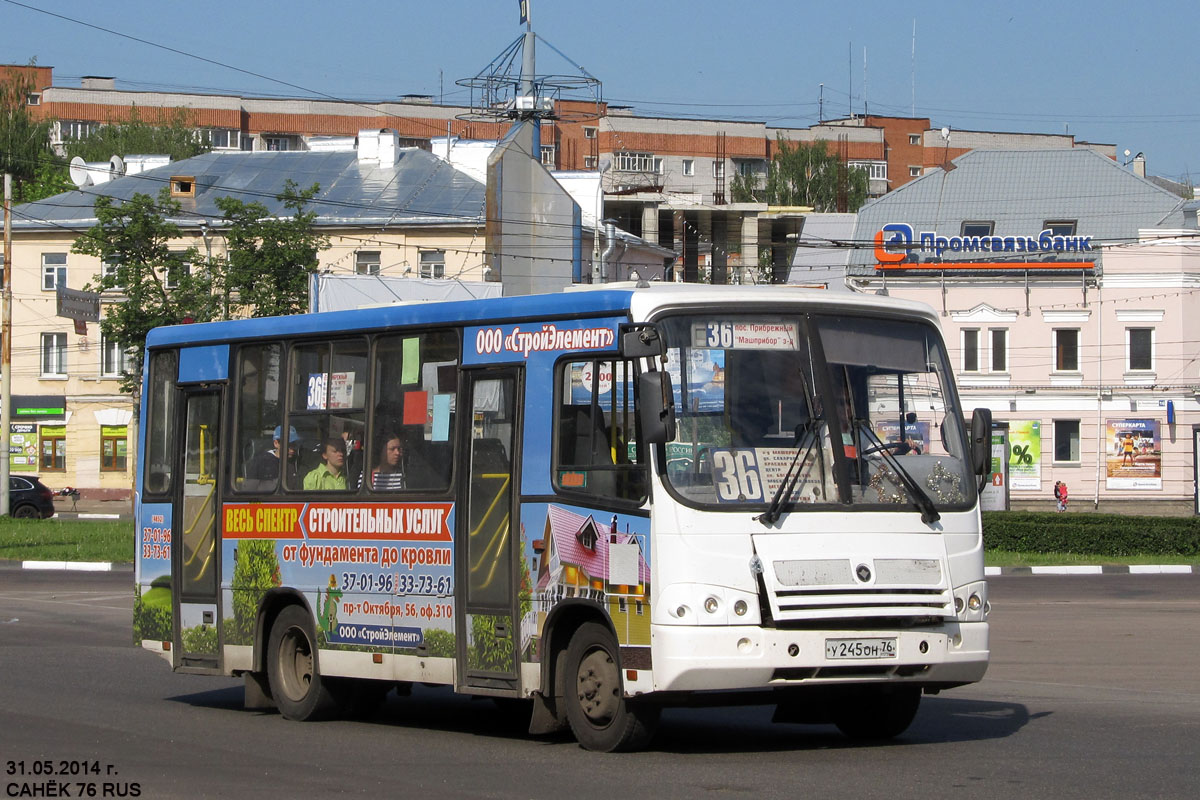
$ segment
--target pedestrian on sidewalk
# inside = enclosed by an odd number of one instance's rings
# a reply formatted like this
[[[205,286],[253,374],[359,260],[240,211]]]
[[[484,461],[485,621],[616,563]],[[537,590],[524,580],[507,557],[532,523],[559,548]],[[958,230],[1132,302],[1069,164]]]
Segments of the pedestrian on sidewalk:
[[[1056,482],[1057,511],[1061,513],[1066,511],[1068,506],[1068,488],[1065,482]]]

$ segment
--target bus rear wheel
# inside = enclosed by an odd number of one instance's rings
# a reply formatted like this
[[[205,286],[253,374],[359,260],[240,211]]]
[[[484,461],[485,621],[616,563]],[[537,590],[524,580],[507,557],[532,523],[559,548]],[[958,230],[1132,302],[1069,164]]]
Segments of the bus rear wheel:
[[[854,739],[867,740],[881,740],[893,738],[904,732],[911,724],[918,710],[921,699],[921,688],[917,686],[888,686],[867,688],[848,696],[836,704],[833,721],[842,733]]]
[[[328,718],[335,713],[338,703],[330,687],[319,673],[315,630],[310,616],[301,606],[291,605],[281,611],[271,628],[268,645],[268,672],[272,696],[282,715],[288,719],[302,721]]]
[[[580,745],[589,750],[604,752],[641,749],[649,742],[657,726],[660,709],[653,705],[631,702],[624,697],[617,642],[607,627],[597,622],[586,622],[574,633],[567,648],[564,699],[570,727]]]

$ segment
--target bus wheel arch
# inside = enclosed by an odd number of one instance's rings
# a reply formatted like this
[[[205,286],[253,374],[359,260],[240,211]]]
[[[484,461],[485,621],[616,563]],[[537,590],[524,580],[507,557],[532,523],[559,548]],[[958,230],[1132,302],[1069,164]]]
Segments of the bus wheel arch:
[[[303,595],[298,590],[287,588],[274,588],[267,591],[260,601],[257,613],[253,647],[253,671],[265,674],[267,670],[267,648],[270,631],[279,613],[288,605],[298,605],[311,616],[311,610]]]
[[[288,719],[305,721],[329,718],[336,715],[340,705],[334,691],[334,682],[324,678],[320,672],[317,635],[313,617],[303,605],[289,604],[281,609],[271,625],[267,645],[267,671],[273,699],[281,714]]]
[[[565,672],[566,651],[574,632],[584,623],[590,621],[608,624],[606,615],[599,605],[589,601],[577,598],[560,601],[552,608],[543,627],[541,651],[542,660],[540,696],[535,697],[535,708],[529,732],[533,734],[547,734],[567,730],[568,724],[563,698],[564,692],[563,676]]]
[[[563,666],[558,680],[563,693],[560,715],[565,716],[576,739],[584,749],[605,752],[640,749],[648,743],[656,730],[660,711],[657,705],[624,697],[618,640],[607,620],[586,619],[573,630],[566,645]]]

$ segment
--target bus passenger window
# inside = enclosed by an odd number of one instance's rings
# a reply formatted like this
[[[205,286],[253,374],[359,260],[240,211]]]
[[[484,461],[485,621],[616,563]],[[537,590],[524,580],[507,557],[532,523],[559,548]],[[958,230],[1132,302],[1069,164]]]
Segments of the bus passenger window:
[[[403,477],[375,481],[363,479],[371,491],[442,491],[449,487],[452,473],[452,441],[454,409],[458,377],[458,335],[449,331],[380,336],[376,341],[374,364],[373,430],[368,438],[371,449],[364,462],[372,466],[367,472],[396,469]],[[399,444],[399,463],[394,468],[388,462],[388,443]]]
[[[564,362],[559,368],[559,399],[554,427],[557,434],[554,468],[555,485],[560,490],[628,501],[640,502],[646,495],[647,480],[644,454],[638,449],[633,390],[635,374],[632,363],[627,361],[597,361]]]
[[[292,490],[321,491],[357,491],[361,488],[364,459],[366,387],[368,376],[367,344],[362,338],[328,343],[299,345],[292,350],[289,384],[291,388],[288,421],[297,433],[296,451],[288,450],[287,487]]]
[[[178,445],[175,440],[177,405],[177,394],[175,386],[178,368],[177,351],[154,352],[150,357],[147,405],[149,420],[145,438],[146,444],[144,483],[145,491],[150,494],[165,494],[170,492],[172,487],[173,461],[178,451]]]
[[[282,431],[283,411],[280,401],[281,346],[277,344],[244,345],[237,355],[237,384],[235,404],[237,410],[236,447],[234,453],[235,465],[233,479],[235,490],[272,494],[276,489],[286,449],[291,451],[291,464],[294,469],[295,449],[300,440],[293,426],[287,434]]]

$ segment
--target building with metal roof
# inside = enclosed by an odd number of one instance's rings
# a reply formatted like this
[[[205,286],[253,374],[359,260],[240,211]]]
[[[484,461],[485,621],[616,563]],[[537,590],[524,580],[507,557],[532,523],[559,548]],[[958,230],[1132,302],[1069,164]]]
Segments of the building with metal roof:
[[[853,234],[847,280],[852,288],[925,302],[940,311],[965,408],[987,406],[998,423],[997,435],[1007,437],[1007,458],[994,480],[992,507],[1050,508],[1055,481],[1069,484],[1074,508],[1185,513],[1195,510],[1195,466],[1200,451],[1200,370],[1200,316],[1195,313],[1200,286],[1200,239],[1194,201],[1187,201],[1095,152],[1078,150],[970,152],[862,208]]]

